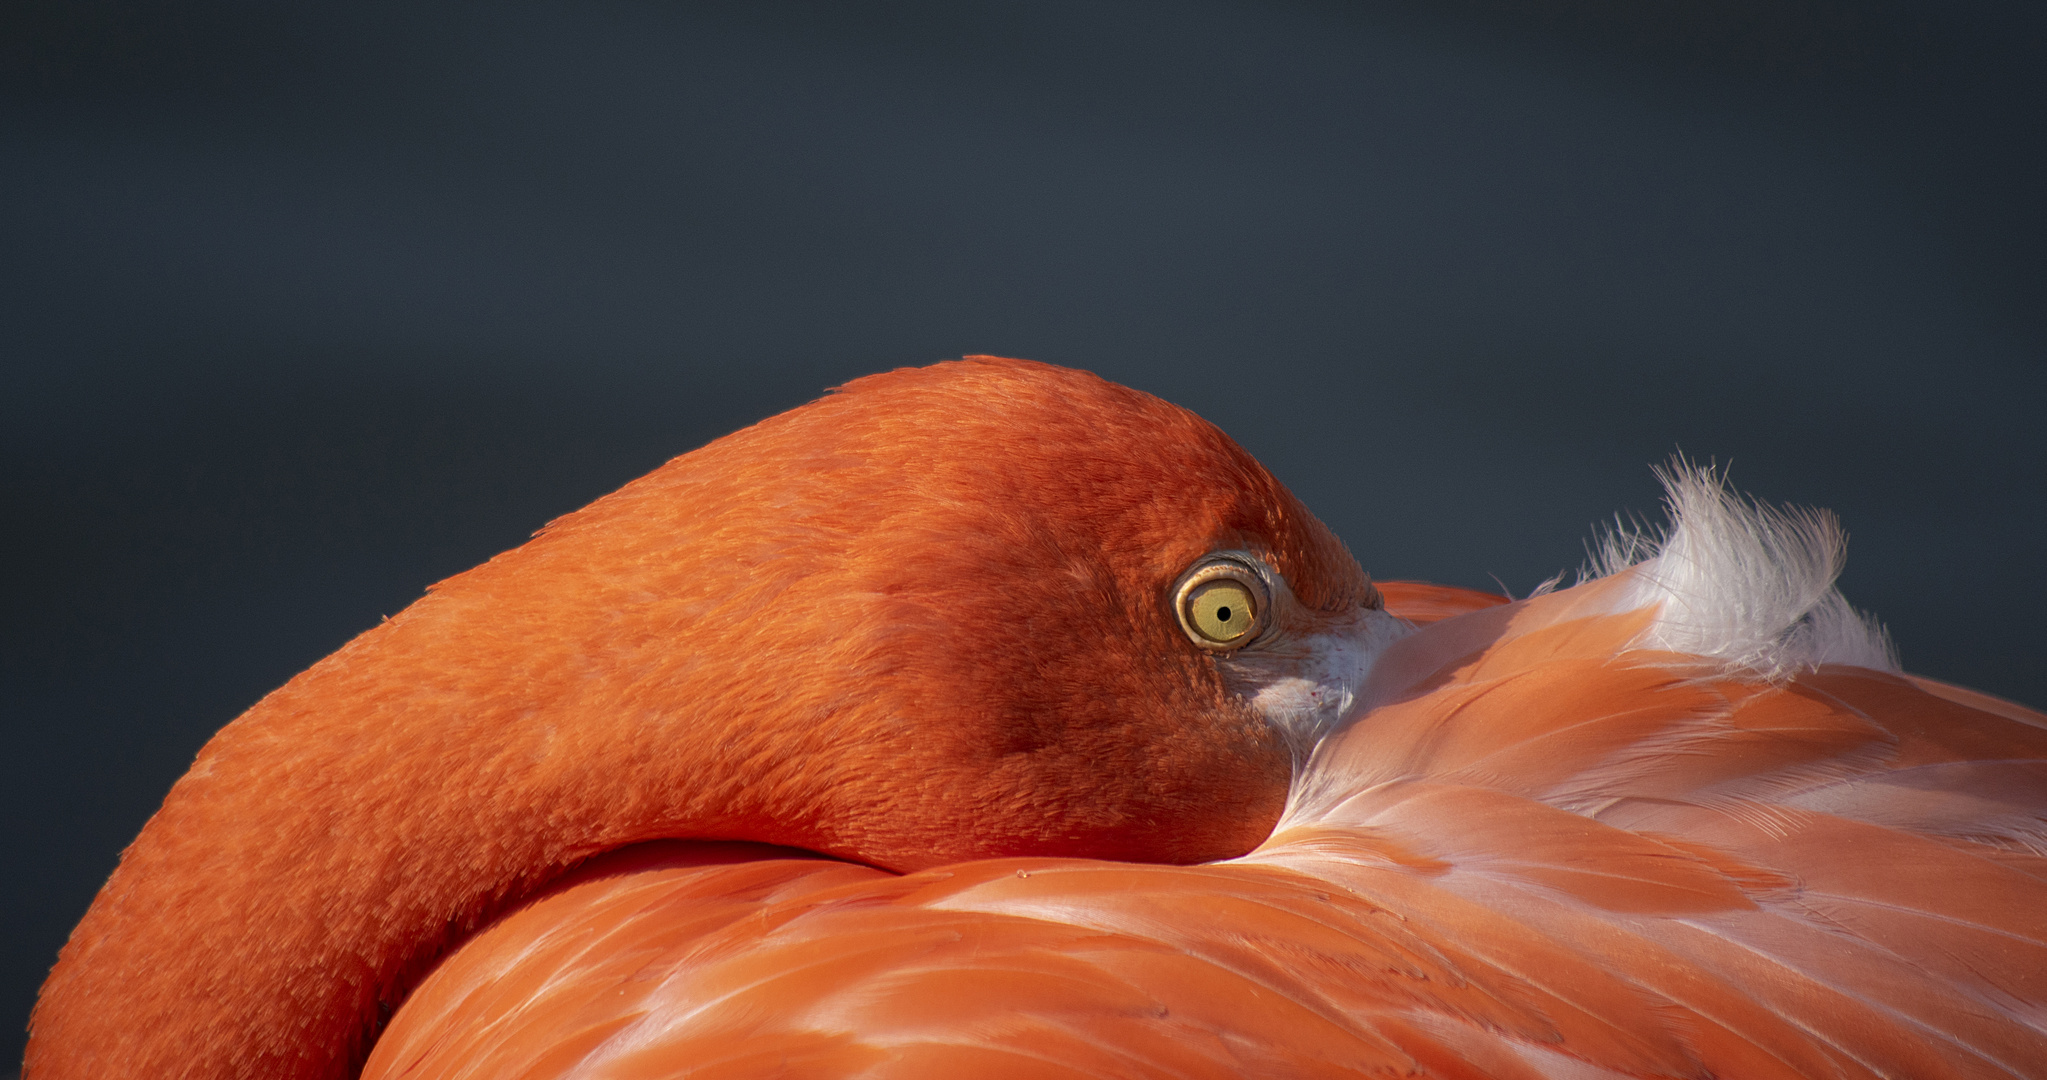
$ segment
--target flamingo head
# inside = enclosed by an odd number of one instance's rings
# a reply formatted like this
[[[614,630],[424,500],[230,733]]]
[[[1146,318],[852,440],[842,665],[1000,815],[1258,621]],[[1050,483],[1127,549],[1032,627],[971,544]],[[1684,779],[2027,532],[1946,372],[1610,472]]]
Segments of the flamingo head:
[[[550,621],[587,643],[604,620],[639,628],[631,646],[604,642],[616,695],[682,738],[701,738],[703,717],[745,764],[745,788],[729,792],[727,834],[805,847],[901,869],[994,855],[1048,854],[1191,863],[1243,853],[1264,838],[1283,807],[1296,757],[1342,714],[1378,648],[1400,630],[1343,544],[1237,444],[1191,412],[1088,374],[1020,361],[981,358],[859,379],[836,394],[695,452],[552,528],[526,551],[560,549],[580,566],[576,583],[550,582]],[[448,594],[493,582],[490,565],[447,584]]]

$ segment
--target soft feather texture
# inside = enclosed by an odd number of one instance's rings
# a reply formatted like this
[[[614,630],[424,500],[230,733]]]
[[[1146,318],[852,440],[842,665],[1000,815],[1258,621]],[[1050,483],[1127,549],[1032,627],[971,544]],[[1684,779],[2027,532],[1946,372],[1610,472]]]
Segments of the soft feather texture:
[[[1771,680],[1713,659],[1634,650],[1653,613],[1604,614],[1613,580],[1507,606],[1481,595],[1401,643],[1404,683],[1324,747],[1280,829],[1253,854],[1201,868],[1069,860],[996,860],[894,876],[828,862],[671,850],[626,854],[507,919],[449,959],[397,1016],[366,1077],[1069,1077],[1415,1076],[1574,1080],[1627,1077],[1856,1078],[2047,1077],[2047,862],[2037,845],[2047,814],[2047,717],[2003,703],[1979,710],[1887,672],[1832,664]],[[1437,588],[1385,584],[1390,611],[1413,594],[1425,619],[1448,598]]]
[[[1834,585],[1845,563],[1846,535],[1831,512],[1791,507],[1779,509],[1745,498],[1730,490],[1722,473],[1678,458],[1657,472],[1664,485],[1669,524],[1655,532],[1617,526],[1593,549],[1589,576],[1627,575],[1631,586],[1615,595],[1615,610],[1657,606],[1659,616],[1638,643],[1639,647],[1710,657],[1772,677],[1829,663],[1899,671],[1895,650],[1885,630],[1871,617],[1853,609]]]

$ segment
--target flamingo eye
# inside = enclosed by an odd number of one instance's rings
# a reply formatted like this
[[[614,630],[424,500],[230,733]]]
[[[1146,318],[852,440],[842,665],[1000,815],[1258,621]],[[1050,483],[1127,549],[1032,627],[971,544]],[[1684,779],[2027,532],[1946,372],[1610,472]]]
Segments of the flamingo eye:
[[[1267,621],[1268,596],[1266,586],[1259,574],[1243,561],[1228,557],[1213,557],[1184,574],[1175,591],[1175,608],[1182,628],[1196,645],[1212,651],[1234,650],[1249,643],[1257,637]]]

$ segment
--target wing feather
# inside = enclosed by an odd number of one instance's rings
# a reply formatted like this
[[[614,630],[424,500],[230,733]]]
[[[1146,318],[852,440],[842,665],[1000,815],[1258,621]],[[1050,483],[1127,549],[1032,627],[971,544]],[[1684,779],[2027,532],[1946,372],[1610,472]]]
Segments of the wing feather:
[[[2015,705],[1923,680],[1834,665],[1769,679],[1695,658],[1637,649],[1648,615],[1605,612],[1598,583],[1515,604],[1385,590],[1427,625],[1397,645],[1362,693],[1371,708],[1317,751],[1274,837],[1244,859],[1193,868],[1036,859],[969,863],[905,876],[767,850],[682,845],[611,857],[507,916],[449,957],[406,1004],[376,1048],[365,1077],[1056,1076],[1082,1077],[1399,1076],[1534,1078],[2047,1078],[2047,720]]]
[[[1412,581],[1390,581],[1376,583],[1386,610],[1399,617],[1419,625],[1425,625],[1471,612],[1509,603],[1509,597],[1479,591]]]

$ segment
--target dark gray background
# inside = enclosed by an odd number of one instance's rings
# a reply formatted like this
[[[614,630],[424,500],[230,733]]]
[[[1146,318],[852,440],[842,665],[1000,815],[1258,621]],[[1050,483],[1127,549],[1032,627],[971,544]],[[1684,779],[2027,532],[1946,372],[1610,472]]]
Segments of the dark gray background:
[[[2039,4],[1825,0],[1103,4],[224,3],[15,1],[0,16],[0,552],[7,872],[0,884],[2,1057],[48,961],[127,841],[209,733],[292,674],[421,592],[667,458],[866,371],[991,351],[1086,367],[1195,408],[1235,434],[1336,527],[1375,574],[1522,590],[1582,560],[1582,540],[1615,512],[1654,513],[1650,465],[1676,450],[1732,463],[1737,483],[1765,498],[1834,507],[1854,536],[1844,589],[1891,624],[1909,667],[2042,704],[2047,589],[2037,565],[2047,467],[2037,428],[2047,396],[2047,66]]]

